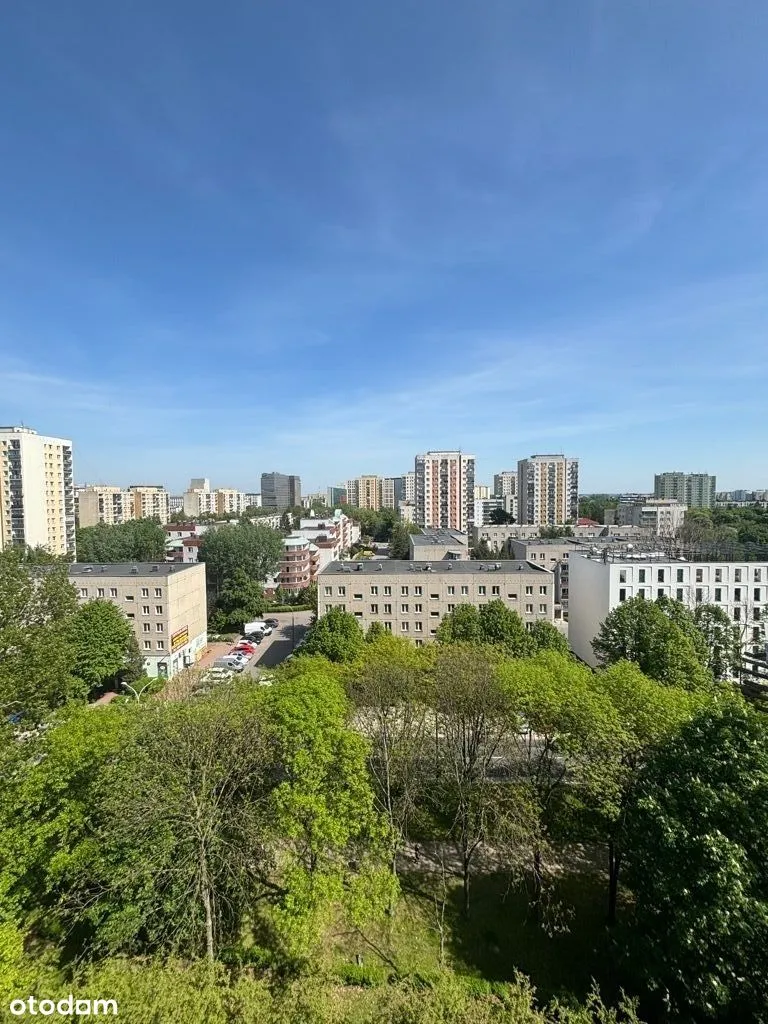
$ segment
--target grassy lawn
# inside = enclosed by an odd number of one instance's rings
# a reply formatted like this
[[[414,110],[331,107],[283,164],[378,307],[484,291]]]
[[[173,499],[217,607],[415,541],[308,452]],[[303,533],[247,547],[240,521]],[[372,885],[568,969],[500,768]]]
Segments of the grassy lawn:
[[[604,925],[605,903],[605,879],[592,872],[576,872],[561,876],[554,885],[540,923],[530,911],[527,893],[521,884],[510,885],[508,877],[490,872],[476,877],[473,881],[469,919],[461,915],[462,895],[459,879],[449,879],[444,922],[444,964],[458,973],[476,976],[491,981],[510,981],[517,970],[529,976],[542,1003],[556,996],[565,1002],[570,996],[582,1001],[595,979],[606,997],[612,995],[617,985],[611,975],[607,933]],[[366,935],[385,956],[380,956],[360,936],[338,936],[331,957],[336,965],[348,964],[360,953],[366,965],[380,965],[391,971],[385,957],[396,963],[399,973],[432,973],[440,967],[439,910],[434,902],[441,889],[438,874],[415,872],[401,877],[403,895],[394,917],[384,926],[366,931]]]

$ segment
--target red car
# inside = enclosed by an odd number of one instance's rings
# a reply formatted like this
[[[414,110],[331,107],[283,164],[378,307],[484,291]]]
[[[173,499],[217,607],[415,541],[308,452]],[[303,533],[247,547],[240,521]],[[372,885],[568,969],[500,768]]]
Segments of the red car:
[[[238,653],[242,652],[251,655],[255,653],[256,649],[255,645],[246,641],[244,641],[237,644],[231,653]]]

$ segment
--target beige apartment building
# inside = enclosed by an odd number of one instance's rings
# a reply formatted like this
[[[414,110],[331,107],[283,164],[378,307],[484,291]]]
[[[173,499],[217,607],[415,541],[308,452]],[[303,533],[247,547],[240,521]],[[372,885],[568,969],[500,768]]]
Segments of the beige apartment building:
[[[77,490],[77,518],[79,527],[88,527],[103,523],[110,525],[118,525],[135,519],[135,496],[132,491],[115,486],[99,484],[83,486]]]
[[[448,559],[461,560],[469,558],[468,541],[467,534],[455,530],[424,528],[421,532],[409,535],[410,559],[428,562]]]
[[[378,511],[382,506],[382,479],[375,475],[364,475],[347,481],[347,502],[350,506]]]
[[[134,497],[134,518],[157,518],[161,524],[167,523],[170,517],[169,502],[169,494],[162,485],[145,485],[141,484],[128,487]]]
[[[56,555],[75,555],[75,492],[73,474],[73,453],[71,440],[41,435],[31,428],[20,426],[0,427],[0,549],[17,545],[44,548]]]
[[[534,455],[527,459],[519,461],[517,474],[518,496],[518,518],[521,525],[553,525],[574,522],[578,519],[578,460],[567,458],[562,454],[552,455]]]
[[[374,622],[379,622],[390,632],[414,640],[417,645],[433,639],[442,618],[462,603],[479,607],[492,600],[500,600],[508,607],[518,612],[528,627],[537,621],[554,622],[554,581],[552,572],[523,561],[490,562],[445,560],[432,563],[391,560],[351,562],[333,562],[322,571],[318,578],[318,614],[322,615],[334,607],[353,614],[364,631]]]
[[[81,602],[97,599],[109,600],[118,606],[132,625],[144,663],[145,673],[151,677],[170,678],[186,667],[194,665],[207,646],[206,576],[204,563],[191,564],[173,563],[118,563],[106,565],[75,563],[69,567],[69,576]]]
[[[415,492],[416,522],[419,526],[451,529],[467,532],[474,522],[475,456],[458,451],[430,451],[415,457]]]

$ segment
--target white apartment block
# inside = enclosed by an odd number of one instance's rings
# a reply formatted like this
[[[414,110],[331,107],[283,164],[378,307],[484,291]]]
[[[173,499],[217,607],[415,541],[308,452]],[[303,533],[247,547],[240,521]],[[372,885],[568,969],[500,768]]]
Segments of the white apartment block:
[[[170,517],[169,500],[169,495],[163,486],[159,485],[132,485],[128,488],[134,495],[134,518],[157,518],[161,524],[167,523]]]
[[[502,471],[494,475],[493,495],[497,497],[504,497],[512,495],[517,496],[517,471]]]
[[[316,546],[318,553],[319,565],[321,569],[331,562],[342,558],[344,552],[348,552],[352,545],[358,541],[360,536],[360,526],[339,510],[335,510],[333,516],[325,518],[308,518],[300,520],[299,528],[295,530],[293,536],[300,536]]]
[[[768,562],[691,562],[669,559],[660,553],[640,551],[632,557],[606,551],[601,555],[572,554],[569,561],[569,643],[575,655],[593,667],[599,664],[592,649],[592,643],[608,613],[625,601],[638,596],[651,600],[663,596],[680,601],[691,609],[702,603],[714,604],[724,610],[741,631],[743,654],[766,657],[766,618],[768,614]]]
[[[403,476],[398,477],[386,477],[382,479],[382,485],[381,508],[398,509],[400,504],[404,499],[405,482]]]
[[[528,628],[536,621],[554,621],[554,583],[552,573],[523,561],[505,561],[486,564],[478,561],[440,561],[433,563],[391,560],[370,560],[350,563],[334,562],[323,570],[318,577],[318,614],[323,615],[334,606],[353,614],[364,631],[374,622],[381,622],[386,630],[413,640],[418,646],[434,638],[441,619],[462,603],[480,607],[491,600],[500,600],[508,607],[518,612]]]
[[[676,532],[683,524],[687,509],[686,505],[671,499],[649,499],[645,501],[635,502],[620,501],[615,511],[615,524],[621,526],[636,526],[647,530],[654,535],[663,536],[674,536]]]
[[[96,484],[80,487],[77,491],[77,518],[79,527],[88,527],[103,523],[110,525],[118,525],[135,519],[135,497],[132,491],[116,486]]]
[[[490,485],[481,485],[475,484],[473,496],[475,501],[483,500],[487,500],[492,497]]]
[[[416,523],[423,527],[436,527],[467,532],[472,527],[474,516],[475,456],[458,451],[430,451],[415,457],[415,489]]]
[[[169,495],[169,512],[171,515],[183,511],[183,495]]]
[[[208,479],[200,478],[191,480],[190,485],[183,498],[183,507],[185,515],[195,518],[203,517],[207,515],[240,515],[250,503],[248,499],[249,495],[236,489],[230,488],[219,488],[211,490]]]
[[[261,493],[250,493],[245,493],[245,497],[246,507],[262,507]]]
[[[415,471],[411,470],[406,472],[403,474],[404,486],[404,501],[408,503],[415,504]]]
[[[193,665],[203,653],[207,644],[206,576],[204,564],[186,565],[179,563],[119,563],[106,565],[75,563],[69,567],[69,577],[81,602],[97,599],[107,600],[117,605],[132,625],[144,663],[144,671],[151,677],[170,678],[186,667]]]
[[[497,510],[508,511],[504,503],[509,500],[502,497],[491,497],[493,498],[475,499],[473,504],[474,510],[474,526],[481,526],[490,525],[492,522],[491,517],[493,512]]]
[[[575,523],[578,517],[578,460],[559,455],[534,455],[518,462],[518,510],[520,523],[524,525],[554,525],[571,521]]]
[[[0,427],[0,549],[18,545],[44,548],[56,555],[75,555],[75,491],[73,475],[73,453],[71,440],[41,435],[31,428],[20,426]]]
[[[359,477],[348,480],[346,484],[347,502],[352,507],[369,509],[377,512],[382,506],[382,479],[375,475],[364,475]]]

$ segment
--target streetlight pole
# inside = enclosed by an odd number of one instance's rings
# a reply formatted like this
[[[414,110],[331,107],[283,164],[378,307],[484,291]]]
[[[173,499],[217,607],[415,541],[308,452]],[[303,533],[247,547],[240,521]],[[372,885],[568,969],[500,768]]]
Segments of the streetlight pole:
[[[133,687],[123,681],[122,685],[123,689],[128,690],[135,697],[136,701],[139,701],[141,696],[146,689],[152,684],[153,680],[150,680],[137,692]]]

